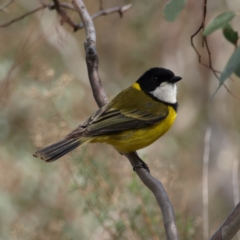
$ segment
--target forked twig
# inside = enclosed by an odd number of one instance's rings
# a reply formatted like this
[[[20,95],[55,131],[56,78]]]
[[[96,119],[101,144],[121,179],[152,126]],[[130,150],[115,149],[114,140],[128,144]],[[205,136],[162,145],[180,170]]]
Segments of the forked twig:
[[[65,22],[71,26],[74,30],[75,32],[77,28],[77,24],[69,17],[64,9],[63,9],[58,1],[59,0],[53,0],[55,8],[59,16],[61,16],[61,18],[60,22],[62,26]]]
[[[107,15],[114,13],[119,13],[120,17],[122,17],[124,12],[125,12],[130,9],[132,5],[130,4],[126,5],[125,5],[121,7],[115,7],[106,9],[102,9],[100,10],[96,13],[91,16],[92,21],[93,20],[99,18],[100,16]],[[75,31],[79,30],[80,29],[84,28],[84,24],[82,23],[81,23],[77,25],[77,29]]]
[[[47,8],[50,10],[56,10],[61,17],[61,18],[60,22],[62,26],[65,22],[66,23],[72,27],[74,31],[77,31],[83,28],[85,28],[84,27],[83,23],[78,24],[73,21],[68,15],[66,11],[64,11],[64,9],[71,10],[76,12],[77,11],[71,4],[63,2],[59,2],[58,0],[53,0],[54,3],[48,4],[47,4],[42,1],[40,1],[41,5],[36,8],[25,13],[18,17],[14,18],[7,22],[2,24],[0,24],[0,28],[8,27],[9,26],[14,23],[23,19],[39,11],[43,10]],[[131,8],[131,4],[130,4],[119,7],[119,6],[106,9],[101,9],[90,17],[93,19],[97,19],[101,16],[108,15],[114,13],[119,13],[120,17],[122,17],[124,12],[125,12]],[[2,6],[0,9],[1,10]]]

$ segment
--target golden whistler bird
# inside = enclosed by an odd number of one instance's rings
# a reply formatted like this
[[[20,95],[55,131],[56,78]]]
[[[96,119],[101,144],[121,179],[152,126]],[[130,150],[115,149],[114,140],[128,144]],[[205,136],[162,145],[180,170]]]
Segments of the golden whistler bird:
[[[145,147],[151,144],[168,131],[176,118],[178,105],[176,97],[177,95],[177,88],[176,83],[182,78],[174,75],[172,71],[162,68],[155,67],[145,72],[133,85],[119,93],[112,101],[98,110],[92,115],[82,124],[60,141],[35,152],[33,156],[38,157],[47,162],[51,162],[56,160],[84,143],[106,143],[111,145],[121,153],[129,153]]]

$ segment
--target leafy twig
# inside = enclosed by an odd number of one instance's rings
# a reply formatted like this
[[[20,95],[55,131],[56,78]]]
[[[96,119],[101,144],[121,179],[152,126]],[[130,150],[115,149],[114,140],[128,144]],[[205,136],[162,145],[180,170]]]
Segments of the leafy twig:
[[[210,49],[208,44],[207,37],[202,36],[202,47],[204,47],[204,43],[205,44],[208,55],[208,64],[207,64],[203,62],[202,61],[201,55],[194,44],[193,40],[199,33],[199,32],[203,30],[205,26],[205,23],[207,11],[207,0],[203,0],[202,9],[203,14],[202,19],[202,21],[199,27],[195,33],[191,36],[191,45],[193,48],[198,57],[198,60],[200,64],[207,68],[211,70],[215,77],[219,80],[219,76],[216,74],[221,72],[213,68],[212,64],[211,53]],[[240,98],[238,97],[227,87],[225,83],[223,83],[224,88],[226,89],[229,94],[230,94],[235,98],[240,101]]]

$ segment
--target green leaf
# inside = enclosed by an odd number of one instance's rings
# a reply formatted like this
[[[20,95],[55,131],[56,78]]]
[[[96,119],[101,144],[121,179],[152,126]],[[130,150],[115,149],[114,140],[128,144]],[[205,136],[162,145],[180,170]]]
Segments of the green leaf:
[[[233,30],[233,29],[228,23],[227,26],[223,28],[223,34],[226,39],[234,45],[236,46],[238,39],[238,32]]]
[[[214,92],[210,98],[210,101],[213,98],[226,79],[233,73],[234,73],[239,76],[240,76],[240,48],[239,46],[231,56],[226,65],[222,73],[221,74],[219,81],[219,85],[215,92]]]
[[[206,36],[210,34],[216,30],[219,29],[226,27],[227,24],[235,17],[236,13],[234,12],[226,12],[219,15],[214,19],[213,20],[208,26],[206,26],[203,32],[203,36]]]
[[[219,80],[220,82],[220,87],[224,82],[230,75],[236,71],[239,72],[240,60],[240,47],[238,47],[232,55],[228,61],[221,75]]]
[[[183,9],[185,5],[186,1],[187,0],[170,0],[170,2],[169,2],[164,6],[164,10],[163,11],[165,20],[168,21],[172,22],[176,20],[178,17],[180,13]]]
[[[240,63],[234,73],[239,77],[240,77]]]

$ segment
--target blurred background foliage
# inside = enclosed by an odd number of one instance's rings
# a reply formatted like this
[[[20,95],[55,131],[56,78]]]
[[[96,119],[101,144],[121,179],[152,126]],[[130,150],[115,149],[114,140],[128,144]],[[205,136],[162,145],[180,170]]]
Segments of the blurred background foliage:
[[[88,145],[80,148],[56,162],[48,164],[31,157],[35,150],[61,139],[97,109],[88,81],[83,44],[85,37],[84,29],[74,33],[68,25],[60,26],[56,12],[46,9],[0,30],[0,213],[0,239],[59,239],[165,239],[160,211],[153,195],[140,181],[132,170],[128,161],[109,146],[97,144]],[[202,239],[202,163],[204,148],[204,137],[207,127],[211,127],[209,177],[209,229],[212,234],[234,206],[232,179],[233,162],[240,159],[239,145],[240,139],[240,102],[222,87],[211,101],[207,100],[218,86],[218,82],[210,70],[199,64],[197,57],[190,44],[190,37],[198,28],[202,19],[201,1],[189,0],[175,23],[166,22],[163,17],[162,10],[166,1],[104,0],[102,5],[106,8],[131,3],[133,7],[120,19],[118,14],[103,16],[95,21],[97,36],[97,48],[100,60],[100,75],[107,94],[110,99],[123,89],[129,86],[148,68],[158,66],[169,68],[184,78],[178,85],[179,114],[173,127],[164,137],[139,153],[148,164],[154,176],[162,181],[175,209],[181,239]],[[225,40],[220,30],[208,37],[214,65],[217,70],[222,70],[233,51],[232,45]],[[0,23],[4,23],[38,6],[38,1],[19,0],[8,6],[8,13],[0,12]],[[207,22],[223,11],[240,9],[239,0],[208,1]],[[235,95],[240,96],[240,78],[234,77],[225,83]],[[99,10],[99,2],[95,0],[85,1],[91,15]],[[195,42],[206,63],[208,55],[201,49],[201,37],[196,37]],[[233,21],[234,29],[240,31],[239,17]],[[78,23],[79,15],[69,12]]]

